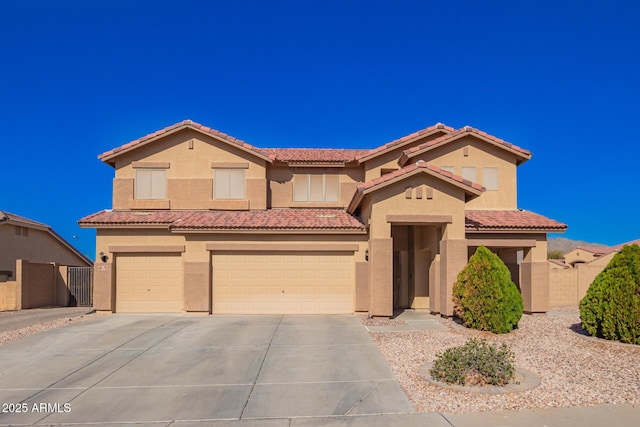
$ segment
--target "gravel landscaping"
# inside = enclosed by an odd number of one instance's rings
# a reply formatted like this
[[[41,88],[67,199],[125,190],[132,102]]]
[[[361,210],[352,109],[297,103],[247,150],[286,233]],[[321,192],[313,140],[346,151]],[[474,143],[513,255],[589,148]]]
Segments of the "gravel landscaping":
[[[395,375],[407,394],[416,411],[456,413],[533,408],[583,406],[608,403],[613,404],[627,403],[635,405],[640,403],[640,346],[623,345],[602,340],[585,339],[581,332],[578,307],[552,309],[549,315],[524,315],[520,321],[519,328],[507,334],[499,335],[466,329],[450,320],[437,317],[437,321],[448,327],[446,331],[392,332],[370,332]],[[434,361],[436,354],[450,347],[462,345],[471,337],[483,338],[492,343],[508,342],[515,354],[515,365],[533,372],[540,377],[540,386],[523,392],[491,395],[452,390],[431,384],[422,378],[418,371],[421,366]]]
[[[100,315],[95,312],[93,313],[53,320],[51,321],[41,322],[32,326],[8,331],[0,331],[0,345],[6,344],[25,337],[44,331],[57,328],[68,325],[72,323],[76,323],[96,317]],[[0,312],[0,316],[9,316],[19,312],[11,311],[6,312]]]

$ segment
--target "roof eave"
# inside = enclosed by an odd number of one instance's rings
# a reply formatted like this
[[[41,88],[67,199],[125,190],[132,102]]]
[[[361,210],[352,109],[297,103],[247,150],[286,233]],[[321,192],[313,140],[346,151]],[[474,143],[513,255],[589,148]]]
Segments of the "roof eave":
[[[414,142],[429,136],[439,133],[447,134],[453,131],[453,129],[443,124],[443,127],[435,128],[420,135],[416,135],[416,136],[396,145],[390,146],[383,149],[379,151],[374,151],[382,147],[384,147],[386,144],[382,146],[372,149],[370,153],[363,156],[358,157],[357,156],[355,160],[358,165],[360,165],[366,162],[379,156],[410,144]]]
[[[191,123],[186,123],[156,135],[152,136],[145,140],[125,148],[117,147],[112,154],[108,151],[98,155],[98,159],[112,166],[115,166],[115,159],[121,155],[129,152],[186,129],[190,129],[239,149],[255,156],[269,163],[273,163],[274,157],[262,153],[255,150],[252,150],[240,144],[236,144],[207,131],[203,130]]]
[[[398,160],[399,166],[404,167],[412,158],[416,156],[440,147],[467,136],[472,136],[478,139],[509,152],[517,157],[517,166],[531,159],[532,155],[530,151],[523,152],[502,144],[484,136],[472,131],[465,131],[452,136],[451,138],[445,138],[441,141],[435,144],[426,146],[413,152],[404,151]]]
[[[540,228],[529,227],[525,228],[505,227],[470,227],[466,226],[465,229],[467,233],[515,233],[513,232],[524,233],[538,234],[545,233],[562,233],[566,231],[567,227],[561,229],[548,227]]]

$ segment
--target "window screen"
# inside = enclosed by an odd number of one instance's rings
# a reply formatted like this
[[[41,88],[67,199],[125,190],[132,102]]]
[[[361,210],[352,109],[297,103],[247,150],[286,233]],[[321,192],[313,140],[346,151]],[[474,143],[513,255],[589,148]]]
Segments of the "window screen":
[[[486,190],[498,190],[498,172],[496,167],[484,167],[483,170],[483,184]]]
[[[462,167],[462,177],[473,182],[476,182],[476,168],[474,167]]]
[[[166,170],[145,169],[141,169],[136,171],[135,186],[135,199],[166,199]]]
[[[339,177],[335,175],[319,175],[305,174],[303,175],[296,175],[294,179],[294,189],[293,198],[294,202],[337,202],[339,199]]]
[[[245,169],[218,169],[214,171],[214,199],[218,200],[231,199],[245,199]]]

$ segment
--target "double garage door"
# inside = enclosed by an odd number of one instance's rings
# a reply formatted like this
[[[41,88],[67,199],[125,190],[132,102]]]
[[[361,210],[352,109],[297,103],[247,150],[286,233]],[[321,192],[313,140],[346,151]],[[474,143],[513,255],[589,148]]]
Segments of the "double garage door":
[[[214,252],[212,256],[212,306],[214,314],[331,314],[352,313],[354,309],[354,273],[353,254],[348,252],[263,253],[257,252]],[[182,261],[180,255],[124,254],[116,260],[116,312],[179,312],[183,310]]]

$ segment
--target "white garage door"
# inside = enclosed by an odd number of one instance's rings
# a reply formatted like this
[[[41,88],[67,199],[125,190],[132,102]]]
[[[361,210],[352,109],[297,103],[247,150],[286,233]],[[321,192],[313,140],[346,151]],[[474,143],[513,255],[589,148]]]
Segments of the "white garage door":
[[[169,312],[180,312],[183,306],[182,299],[182,266],[181,257],[177,255],[133,254],[117,255],[116,264],[116,312],[158,313]]]
[[[298,254],[286,253],[277,254],[247,253],[213,253],[213,312],[221,314],[341,314],[353,312],[354,276],[353,253],[331,252]]]

